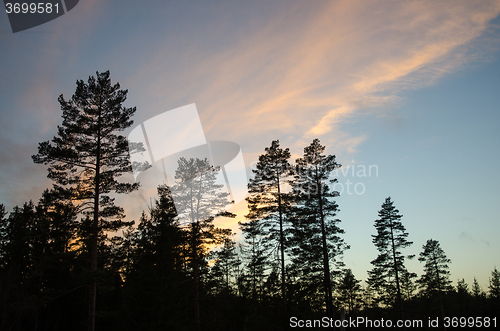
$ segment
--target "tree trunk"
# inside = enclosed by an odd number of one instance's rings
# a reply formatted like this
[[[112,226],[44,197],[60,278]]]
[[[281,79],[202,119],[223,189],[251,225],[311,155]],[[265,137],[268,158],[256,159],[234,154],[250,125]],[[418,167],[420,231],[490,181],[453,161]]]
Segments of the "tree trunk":
[[[101,145],[101,134],[100,130],[101,120],[100,112],[99,111],[98,125],[97,150],[95,172],[94,206],[93,215],[92,231],[91,254],[91,276],[92,278],[89,290],[89,303],[88,326],[88,331],[95,331],[95,326],[96,298],[97,292],[97,281],[95,273],[97,269],[98,232],[99,212],[100,179]]]
[[[323,266],[324,270],[324,279],[325,301],[327,313],[328,318],[334,319],[333,299],[331,281],[330,276],[329,261],[327,245],[326,237],[326,233],[323,210],[322,191],[321,183],[316,179],[316,189],[319,190],[319,213],[321,225],[322,237]],[[335,329],[335,326],[332,328]]]
[[[285,265],[284,254],[284,245],[283,222],[283,217],[281,197],[280,188],[280,183],[279,174],[277,174],[278,201],[279,222],[280,226],[280,233],[281,267],[281,286],[283,305],[283,319],[286,326],[287,324],[287,310],[286,289]]]
[[[401,315],[403,321],[405,320],[404,313],[404,311],[402,299],[400,288],[398,272],[398,268],[396,256],[395,245],[394,241],[393,230],[392,220],[393,219],[389,218],[390,223],[391,235],[392,247],[393,259],[394,263],[395,275],[397,290],[397,299],[399,303]]]
[[[444,321],[445,315],[444,309],[442,292],[441,283],[440,279],[438,266],[437,263],[437,259],[434,252],[433,253],[433,259],[434,265],[436,272],[437,283],[438,287],[440,304],[440,308],[443,321]],[[443,323],[443,330],[447,330]]]
[[[198,226],[197,228],[198,222],[193,225],[193,232],[192,245],[193,249],[192,253],[193,265],[193,271],[194,293],[194,310],[195,318],[196,330],[200,330],[201,325],[200,320],[199,292],[198,275],[198,261],[197,242]]]

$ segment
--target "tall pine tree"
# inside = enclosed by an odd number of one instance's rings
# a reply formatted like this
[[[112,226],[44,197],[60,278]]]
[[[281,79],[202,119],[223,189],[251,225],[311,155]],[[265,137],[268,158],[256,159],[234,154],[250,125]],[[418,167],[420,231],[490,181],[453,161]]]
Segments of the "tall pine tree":
[[[341,221],[335,217],[339,209],[334,199],[339,193],[330,189],[329,185],[338,181],[330,178],[333,171],[341,166],[336,161],[335,155],[324,155],[325,147],[321,145],[319,139],[314,139],[312,143],[304,149],[304,156],[296,160],[295,176],[291,183],[295,202],[292,232],[293,255],[292,262],[292,268],[296,270],[298,278],[304,283],[301,287],[309,292],[320,290],[313,285],[323,283],[323,302],[326,307],[327,316],[333,319],[332,274],[332,267],[339,267],[343,265],[340,258],[347,247],[340,235],[345,232],[337,225]],[[315,296],[308,293],[308,297]]]
[[[49,165],[48,178],[54,180],[58,189],[64,189],[71,198],[80,202],[80,212],[85,212],[90,218],[90,232],[86,234],[91,238],[90,251],[90,269],[93,274],[89,290],[89,309],[88,330],[93,331],[95,327],[97,282],[95,272],[97,268],[99,234],[103,231],[116,231],[126,225],[122,220],[124,216],[123,208],[116,205],[109,193],[128,193],[138,188],[138,184],[120,182],[116,179],[124,173],[132,171],[129,156],[129,145],[125,137],[117,134],[134,124],[131,119],[137,108],[125,108],[122,104],[126,101],[128,90],[120,90],[120,84],[112,85],[109,71],[101,73],[97,72],[95,77],[89,77],[87,83],[82,80],[77,81],[76,91],[68,101],[61,94],[58,99],[61,107],[63,121],[53,139],[39,144],[38,153],[32,157],[35,163]],[[142,146],[136,145],[131,151],[143,150]]]
[[[285,257],[285,239],[286,215],[290,208],[290,195],[284,191],[283,186],[291,175],[291,166],[288,160],[291,155],[288,148],[284,149],[280,147],[279,140],[274,140],[270,147],[265,147],[265,153],[259,156],[259,160],[256,165],[256,169],[253,170],[254,177],[250,179],[248,187],[250,196],[246,199],[248,203],[249,213],[246,218],[252,220],[260,219],[264,221],[264,229],[270,233],[269,238],[277,242],[279,246],[279,256],[281,275],[281,293],[283,304],[283,312],[285,317],[287,313],[286,284]]]
[[[407,271],[404,265],[404,261],[405,257],[402,253],[402,249],[409,247],[413,243],[407,240],[408,234],[401,221],[402,216],[396,208],[393,202],[389,196],[383,204],[381,209],[378,214],[380,218],[375,221],[376,235],[372,235],[374,243],[379,253],[376,259],[372,261],[373,269],[369,271],[368,284],[378,292],[378,300],[383,302],[386,305],[399,305],[401,316],[404,319],[403,303],[401,291],[401,282],[400,277]],[[396,296],[396,302],[392,299]],[[411,254],[408,258],[412,258]]]

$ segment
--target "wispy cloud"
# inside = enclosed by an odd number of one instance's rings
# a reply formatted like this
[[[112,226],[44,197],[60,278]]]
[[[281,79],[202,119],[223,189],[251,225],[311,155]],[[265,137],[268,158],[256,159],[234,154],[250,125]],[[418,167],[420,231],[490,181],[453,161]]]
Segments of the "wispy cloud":
[[[241,34],[234,45],[221,51],[209,52],[202,50],[187,55],[188,66],[170,76],[177,84],[165,86],[162,71],[172,70],[167,62],[162,64],[161,59],[166,59],[171,51],[167,47],[151,62],[144,65],[140,71],[158,73],[151,82],[155,96],[167,104],[183,95],[191,95],[198,104],[206,130],[215,138],[228,138],[255,146],[259,139],[259,148],[268,144],[271,139],[282,138],[299,148],[318,135],[325,143],[339,143],[337,136],[342,138],[342,148],[353,153],[366,136],[352,137],[341,130],[343,122],[367,109],[380,111],[398,101],[400,90],[417,88],[431,84],[444,75],[455,70],[476,56],[477,52],[470,44],[487,30],[489,22],[500,13],[500,2],[475,2],[459,1],[447,2],[419,1],[415,2],[337,1],[312,4],[308,2],[283,11],[280,15],[260,28]]]

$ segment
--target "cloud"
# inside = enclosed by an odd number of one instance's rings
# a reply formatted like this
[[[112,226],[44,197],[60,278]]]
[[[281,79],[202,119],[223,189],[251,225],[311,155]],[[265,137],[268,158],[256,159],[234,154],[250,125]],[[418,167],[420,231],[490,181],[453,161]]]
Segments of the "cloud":
[[[500,13],[500,2],[436,2],[337,1],[333,2],[300,3],[286,8],[281,13],[258,28],[243,33],[239,30],[227,37],[235,42],[222,50],[198,49],[186,55],[184,65],[178,70],[172,68],[169,62],[172,52],[167,46],[159,52],[154,60],[143,65],[138,72],[155,73],[148,88],[161,104],[172,104],[187,95],[191,96],[190,102],[196,102],[201,113],[203,125],[209,136],[240,142],[254,151],[268,145],[272,139],[284,138],[288,144],[301,148],[314,137],[319,137],[327,144],[338,143],[337,137],[342,137],[345,151],[352,154],[368,136],[352,137],[341,130],[344,122],[368,111],[380,112],[400,101],[400,91],[426,86],[476,58],[478,51],[470,45],[489,28],[489,22]],[[167,72],[176,83],[166,83]]]

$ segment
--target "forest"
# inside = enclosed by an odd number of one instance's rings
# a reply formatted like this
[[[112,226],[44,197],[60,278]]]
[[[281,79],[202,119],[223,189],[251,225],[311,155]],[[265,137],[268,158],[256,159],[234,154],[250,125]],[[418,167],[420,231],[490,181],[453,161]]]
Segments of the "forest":
[[[137,221],[125,221],[125,208],[115,203],[115,196],[139,190],[139,184],[119,181],[121,175],[133,172],[129,153],[141,153],[145,148],[139,143],[128,142],[120,133],[130,127],[136,108],[123,107],[128,92],[112,82],[107,71],[77,82],[76,91],[70,99],[59,96],[63,120],[52,140],[40,143],[32,161],[46,166],[53,186],[44,191],[38,202],[29,201],[9,211],[0,203],[0,330],[285,330],[301,327],[338,330],[396,328],[396,321],[404,321],[400,328],[447,329],[480,326],[494,328],[500,321],[500,273],[496,267],[491,271],[488,288],[481,288],[476,279],[468,285],[463,278],[454,286],[449,272],[450,260],[436,238],[429,238],[416,257],[404,253],[412,244],[395,201],[388,197],[383,201],[374,224],[372,242],[378,252],[371,262],[364,285],[343,261],[343,254],[349,247],[338,213],[337,192],[331,189],[337,180],[331,176],[341,166],[334,155],[328,155],[318,138],[304,148],[303,156],[292,162],[290,150],[275,140],[261,154],[248,184],[248,214],[238,222],[242,240],[237,240],[231,230],[215,227],[216,217],[236,217],[224,208],[232,202],[214,178],[220,168],[205,159],[179,159],[173,187],[158,185],[156,198]],[[417,258],[422,267],[420,275],[407,271],[405,260]],[[372,324],[352,325],[351,320],[372,320]],[[394,324],[376,325],[383,319]],[[404,324],[422,320],[422,325]]]

